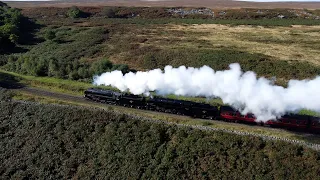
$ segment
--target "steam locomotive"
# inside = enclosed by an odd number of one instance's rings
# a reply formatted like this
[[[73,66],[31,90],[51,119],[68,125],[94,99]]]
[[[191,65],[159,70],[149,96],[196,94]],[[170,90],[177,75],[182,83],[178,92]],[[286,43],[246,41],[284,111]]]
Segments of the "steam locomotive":
[[[218,107],[203,103],[199,103],[190,101],[178,100],[160,97],[147,97],[125,93],[113,92],[115,91],[96,89],[90,88],[84,92],[84,96],[86,99],[109,104],[135,108],[176,114],[189,116],[198,118],[222,120],[231,122],[240,123],[258,124],[254,115],[249,113],[250,114],[243,115],[238,111],[229,106],[220,106]],[[275,120],[270,120],[264,123],[258,123],[261,125],[282,128],[299,130],[311,132],[316,133],[320,133],[320,118],[311,116],[292,114],[288,114],[279,119]]]

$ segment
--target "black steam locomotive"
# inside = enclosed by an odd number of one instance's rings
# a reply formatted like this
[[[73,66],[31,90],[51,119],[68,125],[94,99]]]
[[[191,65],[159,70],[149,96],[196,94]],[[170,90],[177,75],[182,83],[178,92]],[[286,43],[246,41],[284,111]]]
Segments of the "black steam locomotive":
[[[234,122],[244,123],[257,124],[255,116],[252,114],[243,115],[239,112],[229,106],[220,106],[218,107],[203,103],[199,103],[188,101],[171,99],[167,98],[159,97],[147,97],[125,93],[120,93],[108,90],[94,89],[89,89],[85,91],[84,96],[85,98],[93,101],[115,105],[162,112],[183,115],[200,118],[209,119],[214,119],[227,121]],[[263,124],[264,125],[274,127],[296,129],[320,133],[320,118],[311,116],[299,115],[286,115],[281,118],[277,120],[270,120]]]

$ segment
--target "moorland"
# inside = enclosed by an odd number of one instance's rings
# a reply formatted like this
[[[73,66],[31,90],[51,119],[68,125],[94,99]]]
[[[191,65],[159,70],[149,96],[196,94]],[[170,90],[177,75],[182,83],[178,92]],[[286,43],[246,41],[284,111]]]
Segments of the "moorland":
[[[255,71],[259,77],[264,76],[268,78],[277,77],[276,84],[286,86],[287,80],[313,78],[320,73],[319,45],[320,35],[320,10],[296,9],[224,9],[164,7],[38,7],[15,9],[0,2],[0,86],[13,90],[0,89],[0,105],[1,163],[0,174],[4,179],[43,178],[55,179],[60,178],[87,178],[112,177],[140,179],[145,178],[166,178],[225,179],[229,178],[240,179],[316,179],[319,175],[319,152],[304,146],[276,140],[274,141],[263,139],[259,136],[242,136],[219,131],[205,131],[200,129],[181,126],[174,124],[185,124],[257,133],[267,136],[283,137],[319,144],[319,137],[291,132],[285,130],[260,128],[213,121],[211,122],[177,116],[166,115],[109,106],[75,102],[65,98],[60,99],[52,96],[43,96],[28,90],[28,88],[37,88],[45,92],[75,96],[81,96],[86,88],[92,87],[92,77],[108,71],[120,70],[124,73],[163,67],[169,64],[176,67],[182,65],[198,67],[207,65],[216,70],[226,70],[230,63],[239,62],[244,71]],[[171,95],[169,97],[203,102],[208,100],[198,97],[179,97]],[[221,100],[215,99],[209,103],[222,104]],[[315,112],[303,111],[302,113],[315,115]]]

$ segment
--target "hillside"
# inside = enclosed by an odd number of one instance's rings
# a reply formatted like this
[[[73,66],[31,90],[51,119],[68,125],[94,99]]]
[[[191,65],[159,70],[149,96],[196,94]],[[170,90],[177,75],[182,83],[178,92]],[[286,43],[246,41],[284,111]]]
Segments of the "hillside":
[[[317,45],[319,40],[319,11],[313,10],[267,9],[262,10],[254,9],[219,10],[204,8],[151,8],[129,7],[73,7],[71,8],[31,8],[22,10],[22,14],[31,21],[23,27],[28,27],[31,37],[26,41],[18,42],[15,52],[8,52],[4,55],[0,55],[0,65],[2,69],[28,75],[39,76],[47,76],[89,82],[95,74],[118,69],[124,72],[157,68],[162,68],[166,65],[178,66],[183,65],[197,67],[207,65],[216,70],[227,70],[229,63],[239,62],[245,72],[249,70],[256,72],[259,76],[274,77],[278,78],[277,84],[283,85],[291,78],[299,79],[312,78],[320,73],[319,45]]]
[[[100,178],[107,178],[116,177],[120,179],[180,178],[199,179],[317,179],[320,172],[320,153],[309,149],[279,141],[265,141],[257,137],[232,135],[227,133],[206,131],[181,126],[169,125],[155,121],[150,121],[113,111],[105,111],[96,109],[78,108],[69,106],[47,105],[33,103],[11,102],[1,101],[0,106],[2,111],[0,112],[1,122],[0,127],[2,139],[1,144],[0,159],[2,163],[0,175],[2,179],[13,179],[34,178],[39,179]]]

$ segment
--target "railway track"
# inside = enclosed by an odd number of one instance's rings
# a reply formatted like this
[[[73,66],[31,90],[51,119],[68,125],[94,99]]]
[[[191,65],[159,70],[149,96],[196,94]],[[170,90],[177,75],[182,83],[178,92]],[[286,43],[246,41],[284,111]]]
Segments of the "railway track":
[[[171,125],[176,125],[180,127],[187,127],[208,131],[218,131],[235,134],[239,135],[252,136],[259,137],[265,140],[282,141],[304,146],[315,150],[320,151],[320,142],[318,143],[311,143],[309,142],[280,137],[269,135],[260,134],[251,132],[246,132],[234,130],[232,130],[224,128],[216,128],[198,125],[189,125],[170,122],[148,118],[143,117],[133,114],[129,113],[125,113],[128,114],[133,118],[146,121],[150,121],[158,123],[163,123]],[[101,103],[97,102],[90,101],[85,99],[81,96],[77,96],[59,93],[49,91],[41,89],[29,87],[24,87],[20,89],[13,89],[13,91],[20,92],[18,91],[38,96],[48,97],[60,100],[64,100],[72,102],[88,104],[89,105],[100,105],[101,107]],[[139,109],[134,109],[137,111],[152,113],[159,114],[164,114],[168,115],[167,113],[161,112],[150,111]],[[172,116],[181,117],[181,115],[171,114],[169,115]],[[120,107],[115,105],[114,105],[106,104],[107,106]],[[121,107],[121,109],[129,109],[126,107]],[[116,111],[119,113],[123,113],[123,111]],[[24,101],[19,101],[25,103],[27,103]],[[131,109],[133,108],[128,108]]]

